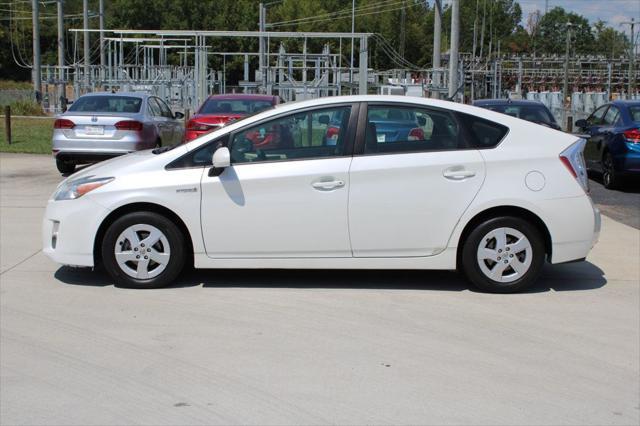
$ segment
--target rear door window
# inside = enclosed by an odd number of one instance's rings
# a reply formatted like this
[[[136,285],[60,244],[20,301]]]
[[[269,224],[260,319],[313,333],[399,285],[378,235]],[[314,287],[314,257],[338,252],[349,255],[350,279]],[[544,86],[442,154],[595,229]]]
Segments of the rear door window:
[[[389,105],[369,105],[367,111],[364,154],[379,154],[446,150],[457,149],[459,144],[459,126],[453,115],[446,111],[427,108]]]

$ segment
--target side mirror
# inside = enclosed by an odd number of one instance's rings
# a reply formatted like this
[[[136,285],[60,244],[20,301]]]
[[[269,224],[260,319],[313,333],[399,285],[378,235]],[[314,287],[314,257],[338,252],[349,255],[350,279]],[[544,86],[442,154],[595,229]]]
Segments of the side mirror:
[[[318,118],[319,123],[324,125],[328,125],[330,122],[330,117],[327,115],[320,115]]]
[[[176,112],[174,115],[174,118],[177,119],[182,119],[186,116],[184,114],[180,112]]]
[[[584,119],[580,119],[575,122],[575,126],[579,128],[584,128],[589,127],[588,121]]]
[[[212,167],[209,171],[209,177],[219,176],[225,169],[231,165],[230,158],[230,152],[227,147],[223,146],[218,148],[214,153],[212,159]]]
[[[422,116],[418,116],[420,117],[417,117],[417,121],[420,126],[425,126],[426,124],[426,118]]]

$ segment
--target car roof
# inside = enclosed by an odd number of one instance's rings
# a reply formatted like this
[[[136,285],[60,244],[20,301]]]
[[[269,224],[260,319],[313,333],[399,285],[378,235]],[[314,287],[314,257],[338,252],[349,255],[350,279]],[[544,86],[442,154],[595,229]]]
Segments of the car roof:
[[[610,102],[610,104],[618,106],[628,107],[631,106],[640,106],[640,100],[617,100]]]
[[[544,104],[539,101],[529,100],[524,100],[502,99],[483,99],[479,100],[475,100],[472,105],[479,106],[486,106],[493,105],[500,106],[505,105],[524,106],[544,106]]]
[[[207,98],[209,100],[257,100],[272,101],[278,97],[273,95],[253,94],[224,94],[222,95],[212,95]]]
[[[125,96],[143,98],[154,96],[145,92],[117,92],[113,93],[109,92],[91,92],[85,94],[79,97],[92,96]]]

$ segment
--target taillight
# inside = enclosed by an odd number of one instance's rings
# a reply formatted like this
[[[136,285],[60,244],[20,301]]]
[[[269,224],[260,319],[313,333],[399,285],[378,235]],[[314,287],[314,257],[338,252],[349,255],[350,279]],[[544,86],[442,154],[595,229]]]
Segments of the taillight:
[[[425,140],[424,133],[422,129],[420,128],[415,128],[411,129],[408,136],[408,140],[411,141],[418,141]]]
[[[640,129],[632,129],[630,130],[624,131],[623,134],[627,142],[634,143],[640,143]]]
[[[70,129],[74,128],[75,124],[75,123],[70,120],[66,119],[56,119],[54,122],[54,129]]]
[[[339,131],[341,130],[337,127],[334,127],[332,126],[327,128],[326,137],[329,140],[337,140],[339,136]]]
[[[559,157],[560,160],[567,169],[587,193],[589,192],[588,178],[587,173],[586,164],[584,158],[583,152],[586,144],[586,140],[581,138],[576,142],[562,152]]]
[[[216,124],[208,124],[199,122],[194,120],[190,120],[187,124],[187,130],[198,131],[207,131],[212,130],[220,125]]]
[[[117,122],[114,125],[117,130],[142,131],[143,129],[143,123],[138,121],[132,120],[125,120]]]

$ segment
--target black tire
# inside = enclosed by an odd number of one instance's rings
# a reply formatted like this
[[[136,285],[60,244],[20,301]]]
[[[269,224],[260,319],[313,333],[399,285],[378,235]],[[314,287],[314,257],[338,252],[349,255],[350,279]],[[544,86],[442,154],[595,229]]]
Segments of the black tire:
[[[173,222],[162,215],[152,212],[134,212],[123,216],[110,225],[106,232],[101,245],[103,266],[115,282],[116,286],[131,288],[157,288],[166,286],[172,283],[183,270],[186,258],[185,247],[185,237],[181,231]],[[151,226],[160,230],[168,242],[170,249],[169,259],[164,268],[158,275],[151,278],[141,279],[130,276],[121,267],[116,259],[115,251],[119,236],[127,229],[133,225]]]
[[[462,269],[467,278],[478,288],[484,291],[494,293],[512,293],[521,291],[533,285],[539,276],[545,261],[545,246],[543,237],[537,227],[524,219],[508,216],[502,216],[489,219],[476,226],[467,237],[463,244],[461,256]],[[479,244],[489,244],[484,239],[490,232],[500,228],[510,228],[520,232],[528,239],[531,249],[531,263],[522,276],[510,282],[503,282],[492,279],[482,271],[478,257]],[[504,271],[516,271],[509,264]],[[526,256],[523,252],[521,254],[515,256]]]
[[[56,159],[56,166],[60,173],[65,174],[70,174],[74,172],[76,167],[76,164],[70,161],[65,161],[58,159]]]
[[[618,174],[616,173],[613,162],[613,158],[610,152],[606,151],[603,156],[602,161],[602,176],[603,186],[608,189],[616,189],[620,187],[621,180]]]

